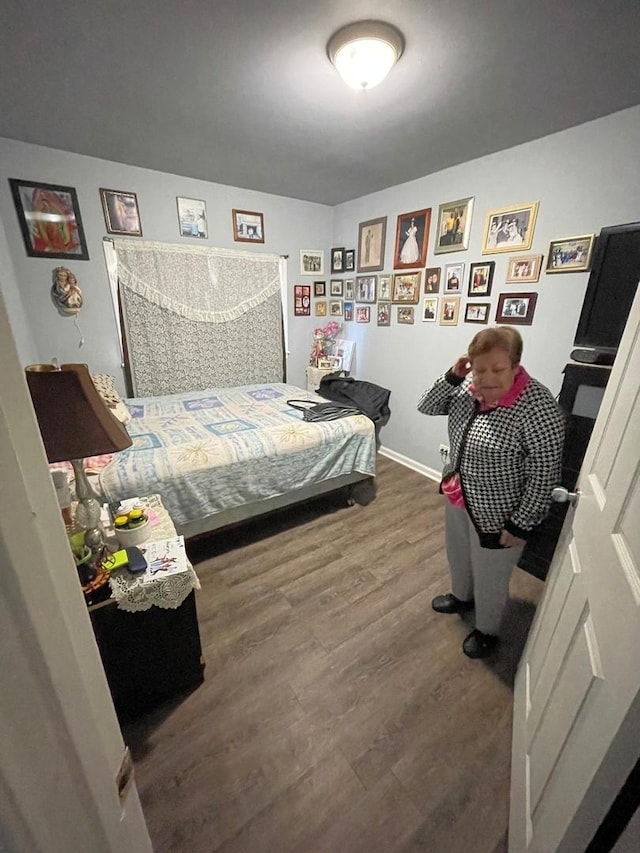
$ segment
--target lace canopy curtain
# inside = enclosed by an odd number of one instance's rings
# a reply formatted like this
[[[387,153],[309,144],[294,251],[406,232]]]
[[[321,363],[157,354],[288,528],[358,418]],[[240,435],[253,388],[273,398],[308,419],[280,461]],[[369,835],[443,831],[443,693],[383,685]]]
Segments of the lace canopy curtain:
[[[134,395],[138,397],[159,396],[183,391],[283,381],[282,315],[279,257],[248,252],[115,239],[118,277]]]

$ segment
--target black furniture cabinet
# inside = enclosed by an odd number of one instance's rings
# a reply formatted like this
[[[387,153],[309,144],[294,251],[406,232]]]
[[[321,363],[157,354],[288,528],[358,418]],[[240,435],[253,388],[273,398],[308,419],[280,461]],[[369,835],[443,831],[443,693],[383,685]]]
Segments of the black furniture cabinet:
[[[177,609],[166,609],[155,606],[143,611],[129,612],[121,609],[111,600],[90,609],[90,616],[108,682],[119,721],[125,723],[153,709],[163,702],[192,690],[202,683],[204,671],[194,589]]]
[[[564,367],[564,378],[558,401],[566,417],[566,431],[562,465],[561,484],[571,491],[575,489],[577,481],[611,369],[611,367],[570,363]],[[529,538],[517,566],[545,581],[554,554],[568,508],[568,503],[553,503],[549,515]]]

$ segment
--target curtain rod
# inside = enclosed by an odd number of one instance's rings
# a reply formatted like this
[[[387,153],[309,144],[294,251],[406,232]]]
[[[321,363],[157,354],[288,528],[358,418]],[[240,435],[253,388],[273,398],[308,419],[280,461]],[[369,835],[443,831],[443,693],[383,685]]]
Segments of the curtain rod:
[[[114,239],[111,237],[105,236],[102,238],[103,242],[109,242],[114,243]],[[280,254],[279,257],[285,259],[289,259],[290,256],[287,254]],[[179,245],[181,244],[176,244]]]

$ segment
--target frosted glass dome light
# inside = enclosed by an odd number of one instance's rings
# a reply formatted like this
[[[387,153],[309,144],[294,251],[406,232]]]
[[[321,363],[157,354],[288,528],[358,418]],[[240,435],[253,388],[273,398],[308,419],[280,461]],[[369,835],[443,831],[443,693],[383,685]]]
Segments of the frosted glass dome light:
[[[345,82],[354,89],[370,89],[382,82],[401,56],[404,45],[402,34],[394,26],[378,21],[365,21],[345,26],[334,34],[328,43],[327,50],[330,59]]]

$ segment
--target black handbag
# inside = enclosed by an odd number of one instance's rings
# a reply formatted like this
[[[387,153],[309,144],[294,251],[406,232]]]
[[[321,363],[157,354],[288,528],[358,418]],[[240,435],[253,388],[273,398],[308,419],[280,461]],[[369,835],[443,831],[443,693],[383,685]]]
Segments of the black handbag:
[[[306,400],[287,400],[287,404],[296,409],[302,412],[304,421],[308,422],[325,421],[356,415],[363,415],[361,410],[352,406],[339,405],[331,402],[316,403]]]

